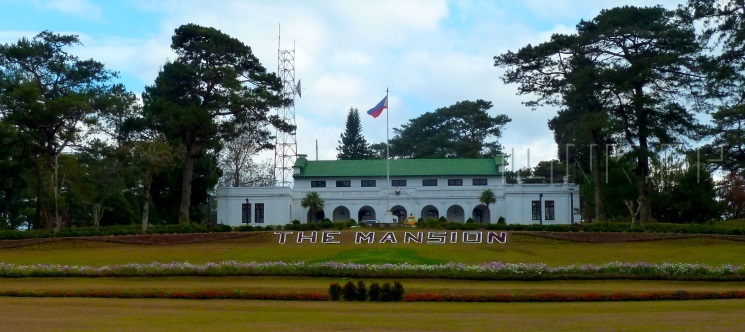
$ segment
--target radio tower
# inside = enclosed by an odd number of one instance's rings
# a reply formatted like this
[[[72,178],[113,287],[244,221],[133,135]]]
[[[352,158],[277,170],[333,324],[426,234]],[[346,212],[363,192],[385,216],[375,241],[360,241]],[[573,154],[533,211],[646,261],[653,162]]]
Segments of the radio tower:
[[[277,114],[279,118],[294,126],[296,124],[294,102],[296,93],[301,98],[300,80],[295,84],[295,55],[294,42],[292,50],[281,50],[281,34],[278,38],[278,73],[283,85],[281,95],[293,101],[291,105],[282,107],[277,109]],[[273,183],[277,186],[291,186],[292,168],[297,156],[297,142],[295,133],[287,133],[276,129],[274,165],[274,174]]]

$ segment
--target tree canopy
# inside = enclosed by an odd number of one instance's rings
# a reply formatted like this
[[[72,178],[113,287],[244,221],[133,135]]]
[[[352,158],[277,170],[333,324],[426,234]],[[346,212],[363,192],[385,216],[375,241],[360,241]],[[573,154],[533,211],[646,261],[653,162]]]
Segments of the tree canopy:
[[[167,138],[186,147],[181,184],[181,201],[179,211],[179,223],[189,223],[189,213],[192,195],[192,182],[194,171],[194,163],[206,150],[219,148],[222,141],[234,138],[243,130],[252,128],[259,133],[253,137],[260,148],[272,147],[267,143],[271,137],[268,131],[263,131],[266,125],[271,124],[280,129],[290,131],[295,130],[292,126],[269,114],[270,109],[286,105],[292,102],[280,95],[282,84],[278,77],[264,68],[248,46],[216,29],[187,24],[176,29],[171,46],[178,56],[173,62],[167,62],[159,72],[154,85],[146,87],[143,97],[145,119],[158,131],[164,133]]]
[[[433,112],[428,112],[416,118],[411,120],[400,128],[394,128],[394,138],[390,140],[390,150],[391,156],[401,158],[472,158],[491,157],[501,154],[502,148],[498,141],[506,124],[512,120],[504,114],[489,116],[488,111],[492,106],[491,102],[479,99],[475,101],[462,101],[448,107],[438,109]]]

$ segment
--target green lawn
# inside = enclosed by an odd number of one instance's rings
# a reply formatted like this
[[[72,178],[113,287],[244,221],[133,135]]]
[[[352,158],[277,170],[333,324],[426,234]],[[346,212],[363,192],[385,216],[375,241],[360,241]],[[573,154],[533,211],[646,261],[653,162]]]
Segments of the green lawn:
[[[228,260],[251,261],[334,261],[364,263],[418,263],[427,264],[453,261],[474,264],[497,261],[507,262],[544,263],[555,266],[579,263],[634,262],[641,261],[653,263],[670,262],[701,263],[713,265],[732,264],[745,264],[745,242],[706,238],[612,243],[587,243],[567,242],[516,234],[510,237],[507,244],[446,244],[442,245],[414,244],[279,244],[269,239],[259,243],[237,240],[181,245],[129,245],[75,240],[70,243],[59,242],[13,249],[0,249],[0,262],[18,264],[61,264],[98,266],[115,264],[184,261],[200,263]]]
[[[236,331],[240,330],[263,331],[334,330],[402,330],[429,331],[540,330],[563,331],[600,330],[648,331],[669,330],[706,331],[736,331],[745,328],[742,316],[745,311],[745,300],[735,300],[579,303],[378,303],[197,300],[18,298],[0,298],[0,326],[9,331],[144,331]]]

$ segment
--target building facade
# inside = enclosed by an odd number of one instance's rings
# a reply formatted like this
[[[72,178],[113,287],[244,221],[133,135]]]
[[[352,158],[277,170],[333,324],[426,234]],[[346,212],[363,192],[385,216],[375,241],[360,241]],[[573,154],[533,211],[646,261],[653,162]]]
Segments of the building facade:
[[[496,223],[501,217],[508,223],[529,224],[533,223],[556,224],[568,224],[579,221],[579,189],[577,185],[564,183],[546,184],[507,184],[504,175],[506,161],[501,157],[490,159],[392,159],[388,165],[385,160],[337,160],[309,161],[306,155],[299,155],[293,167],[294,187],[217,187],[218,222],[232,226],[251,225],[285,225],[296,219],[304,223],[325,220],[339,221],[376,219],[386,223],[387,210],[401,222],[408,216],[425,219],[445,217],[448,221],[465,222],[470,218],[479,223]],[[324,201],[324,208],[314,213],[301,207],[301,201],[310,192],[316,192]],[[487,206],[478,199],[487,188],[495,194],[496,202]]]

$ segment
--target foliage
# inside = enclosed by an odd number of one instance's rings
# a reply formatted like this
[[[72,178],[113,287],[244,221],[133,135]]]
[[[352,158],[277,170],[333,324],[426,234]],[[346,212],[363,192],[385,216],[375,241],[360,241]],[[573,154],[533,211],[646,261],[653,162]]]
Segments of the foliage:
[[[115,85],[108,82],[117,75],[106,69],[103,64],[92,59],[82,61],[67,50],[81,43],[77,35],[59,35],[45,30],[31,39],[23,38],[14,44],[0,45],[0,115],[5,123],[10,124],[16,128],[26,144],[22,155],[32,162],[34,175],[33,188],[36,204],[36,214],[33,221],[34,227],[54,228],[58,232],[62,224],[62,212],[60,208],[62,196],[58,160],[63,151],[81,143],[87,135],[95,132],[101,114],[118,103],[123,108],[129,107],[133,100],[121,85]]]
[[[186,24],[177,28],[173,37],[171,47],[177,55],[176,60],[164,64],[159,72],[154,84],[146,87],[143,96],[143,112],[147,124],[176,143],[185,146],[185,156],[182,171],[179,223],[189,223],[195,160],[202,158],[205,151],[218,149],[223,140],[231,140],[243,131],[251,131],[257,147],[269,147],[267,143],[271,138],[265,127],[270,124],[283,131],[294,131],[292,126],[269,114],[270,109],[287,105],[292,101],[280,95],[282,85],[278,77],[266,71],[247,45],[213,28],[207,28],[192,24]]]
[[[319,222],[316,219],[316,212],[323,209],[325,203],[324,201],[317,192],[308,192],[305,197],[301,201],[301,207],[310,209],[309,210],[308,218],[307,223],[314,222]]]
[[[356,300],[357,296],[357,287],[354,282],[350,281],[349,281],[343,286],[342,293],[342,298],[347,301],[352,301]]]
[[[651,214],[649,199],[650,187],[645,179],[650,173],[649,158],[653,151],[651,143],[676,143],[701,132],[695,116],[683,99],[687,97],[698,97],[702,82],[697,61],[701,53],[701,46],[696,39],[693,23],[659,6],[642,8],[626,6],[601,11],[593,20],[580,22],[577,26],[577,33],[572,35],[553,34],[550,41],[534,47],[529,45],[515,53],[511,52],[495,57],[495,65],[509,68],[503,78],[506,83],[519,83],[519,94],[537,93],[539,98],[525,103],[533,107],[543,104],[563,104],[571,109],[586,107],[591,112],[605,111],[605,116],[600,123],[608,123],[601,127],[610,134],[620,137],[628,144],[637,160],[636,168],[640,222],[644,223],[650,220]],[[580,97],[593,102],[600,101],[599,105],[584,105],[560,100],[564,96],[575,98],[570,89],[574,86],[580,88],[582,83],[573,78],[590,79],[590,88],[583,92],[594,92],[591,97]],[[590,75],[574,76],[566,71],[574,69],[590,71]],[[567,62],[581,60],[590,62],[579,66]]]
[[[492,204],[496,202],[496,196],[492,190],[490,189],[485,189],[481,194],[478,201],[484,204],[488,207],[491,203]]]
[[[357,293],[355,299],[357,301],[366,301],[368,298],[367,288],[365,282],[361,280],[359,280],[357,284]]]
[[[375,302],[380,301],[381,289],[380,285],[377,283],[372,283],[369,290],[369,300]]]
[[[373,153],[367,142],[361,132],[362,130],[360,121],[359,112],[356,108],[350,108],[347,116],[345,132],[341,134],[339,142],[337,158],[339,160],[360,160],[371,159]]]
[[[511,263],[493,262],[477,265],[470,265],[458,263],[430,264],[361,264],[332,262],[316,263],[294,262],[252,262],[222,261],[224,262],[202,264],[178,263],[123,264],[114,266],[86,266],[43,264],[31,265],[19,265],[0,263],[0,277],[104,277],[187,276],[192,275],[211,276],[308,276],[343,277],[349,274],[363,278],[437,278],[483,280],[553,280],[576,279],[590,280],[599,279],[674,280],[721,280],[740,281],[745,280],[745,266],[724,265],[720,266],[710,266],[701,264],[679,263],[648,264],[643,262],[629,263],[615,262],[596,265],[590,264],[578,264],[555,267],[537,263]],[[380,301],[394,301],[403,294],[403,287],[385,283],[380,289]],[[345,285],[342,291],[344,299],[355,300],[357,287],[352,281],[350,286]],[[373,297],[373,285],[369,291],[371,301]]]
[[[463,101],[451,106],[426,113],[416,118],[411,120],[400,128],[394,128],[394,138],[390,140],[390,153],[392,157],[405,158],[469,158],[492,157],[501,154],[502,146],[496,141],[501,137],[503,128],[511,119],[505,115],[490,116],[487,112],[492,106],[491,102],[480,100],[473,101]]]
[[[334,301],[338,301],[341,297],[342,293],[342,286],[339,285],[339,283],[331,283],[329,287],[329,296],[330,300]]]

